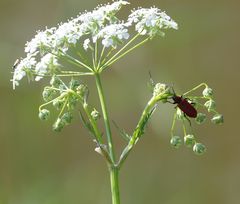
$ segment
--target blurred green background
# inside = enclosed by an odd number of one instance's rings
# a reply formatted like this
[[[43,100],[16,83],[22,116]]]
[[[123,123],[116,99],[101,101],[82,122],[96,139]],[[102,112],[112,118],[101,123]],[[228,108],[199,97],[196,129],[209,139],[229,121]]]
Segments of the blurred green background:
[[[123,204],[191,204],[213,203],[224,204],[238,204],[240,194],[240,137],[236,127],[239,123],[239,102],[240,58],[239,54],[240,42],[239,38],[240,34],[240,3],[236,0],[215,1],[203,0],[160,0],[138,1],[132,0],[130,8],[125,8],[126,15],[132,7],[156,5],[166,11],[169,15],[179,23],[180,30],[167,32],[166,38],[157,38],[120,61],[109,71],[104,74],[103,83],[111,116],[120,126],[131,132],[135,126],[139,116],[150,95],[149,91],[146,85],[149,78],[148,73],[150,69],[155,81],[173,83],[177,92],[182,93],[203,81],[207,82],[215,91],[218,109],[225,117],[225,124],[221,126],[215,126],[208,123],[201,126],[195,126],[195,133],[200,141],[207,145],[209,151],[203,157],[197,157],[188,148],[173,149],[169,144],[170,128],[174,109],[171,104],[160,107],[152,119],[145,135],[130,156],[120,174],[121,199]],[[21,82],[20,86],[13,92],[11,82],[11,68],[16,58],[24,56],[24,45],[26,41],[31,39],[37,30],[52,26],[73,16],[86,9],[90,10],[98,4],[107,1],[59,0],[20,0],[0,0],[0,143],[0,204],[107,204],[111,204],[108,172],[103,159],[94,152],[94,144],[76,117],[72,125],[59,134],[51,132],[51,122],[43,123],[38,118],[38,105],[42,103],[41,92],[44,82],[27,84],[26,80]],[[92,79],[87,79],[90,83],[92,104],[98,104],[96,92]],[[122,147],[123,143],[114,130],[114,134],[118,153]]]

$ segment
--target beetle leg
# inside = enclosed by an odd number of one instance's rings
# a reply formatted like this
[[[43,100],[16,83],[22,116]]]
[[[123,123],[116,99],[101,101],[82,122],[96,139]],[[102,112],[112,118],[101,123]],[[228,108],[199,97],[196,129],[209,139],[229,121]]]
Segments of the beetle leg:
[[[190,125],[191,127],[191,121],[190,120],[184,112],[184,117],[186,118]]]
[[[175,104],[177,103],[167,100],[166,102],[173,104]]]

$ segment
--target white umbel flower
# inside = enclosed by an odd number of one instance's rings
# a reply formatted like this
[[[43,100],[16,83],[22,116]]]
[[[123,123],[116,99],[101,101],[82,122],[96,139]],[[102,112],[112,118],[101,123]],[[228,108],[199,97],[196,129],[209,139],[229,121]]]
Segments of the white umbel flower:
[[[118,19],[117,14],[122,7],[129,4],[129,2],[123,0],[119,0],[106,5],[100,5],[92,11],[80,14],[77,17],[60,24],[56,27],[48,28],[44,31],[38,31],[32,40],[26,43],[25,50],[27,57],[21,60],[14,70],[13,79],[12,79],[14,88],[18,85],[20,80],[27,75],[31,80],[37,73],[36,81],[40,80],[45,74],[55,74],[60,71],[58,68],[61,64],[58,64],[57,58],[64,59],[65,56],[69,63],[75,63],[78,61],[74,61],[73,52],[79,45],[83,47],[83,51],[88,51],[90,47],[92,52],[94,47],[100,48],[94,45],[98,40],[101,41],[103,47],[116,49],[118,45],[123,43],[130,38],[129,30],[132,25],[139,34],[153,37],[157,35],[164,35],[163,30],[171,28],[176,30],[178,27],[177,23],[170,18],[166,13],[157,8],[142,8],[132,11],[126,23]],[[85,54],[78,53],[80,57],[78,65],[79,64],[84,67],[84,62],[90,61],[82,58],[86,56]],[[92,66],[87,64],[85,67]]]
[[[157,8],[140,8],[140,9],[132,11],[132,12],[129,16],[127,24],[130,26],[131,25],[135,24],[135,27],[136,31],[142,35],[148,35],[152,37],[158,34],[163,36],[163,29],[167,29],[171,28],[174,29],[178,29],[178,27],[177,23],[173,20],[164,12]]]
[[[40,50],[41,48],[45,48],[50,46],[52,42],[52,37],[51,37],[56,28],[54,27],[55,28],[47,29],[44,31],[38,31],[34,38],[29,42],[27,42],[25,48],[25,52],[29,54],[34,54]]]
[[[11,80],[13,83],[13,89],[15,89],[15,87],[19,85],[19,81],[24,77],[26,76],[28,72],[32,72],[30,71],[36,66],[36,62],[35,57],[36,56],[28,55],[26,58],[22,59],[16,67],[13,74],[13,79]]]
[[[48,72],[50,68],[53,68],[59,66],[59,65],[57,61],[56,56],[53,55],[49,53],[47,54],[43,57],[42,57],[40,62],[36,65],[35,71],[37,76],[35,79],[35,81],[38,81],[43,78],[44,75]]]
[[[100,31],[99,32],[97,36],[95,36],[95,42],[96,40],[96,39],[103,38],[102,43],[105,47],[109,47],[111,46],[115,48],[121,42],[123,42],[123,40],[127,40],[128,39],[130,35],[129,35],[127,27],[126,28],[125,24],[121,23],[122,24],[112,24],[105,27]]]
[[[90,43],[90,39],[86,39],[85,41],[84,39],[83,48],[86,50],[90,49],[89,48]]]

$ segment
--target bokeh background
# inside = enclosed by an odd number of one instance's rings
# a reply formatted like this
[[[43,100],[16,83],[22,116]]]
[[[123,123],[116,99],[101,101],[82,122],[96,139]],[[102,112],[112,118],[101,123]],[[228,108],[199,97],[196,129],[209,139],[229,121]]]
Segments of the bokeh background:
[[[198,157],[187,148],[173,149],[169,144],[170,129],[173,113],[173,106],[169,104],[160,107],[148,127],[146,134],[138,144],[125,164],[120,175],[121,198],[123,204],[185,204],[189,203],[200,204],[238,204],[240,195],[240,151],[239,118],[240,42],[239,38],[240,34],[240,4],[238,0],[201,0],[160,0],[138,1],[132,0],[130,7],[122,11],[127,14],[131,8],[139,6],[150,6],[155,5],[167,11],[169,15],[179,23],[179,31],[169,31],[164,39],[157,38],[120,61],[109,71],[104,74],[103,83],[111,116],[120,126],[131,132],[135,126],[139,116],[151,94],[146,85],[149,78],[147,71],[151,70],[154,80],[173,84],[178,93],[182,93],[203,81],[208,83],[215,91],[215,97],[218,110],[224,114],[226,123],[222,126],[215,126],[207,123],[202,126],[194,126],[196,134],[199,140],[207,145],[209,151],[204,156]],[[24,43],[34,35],[36,30],[52,26],[73,16],[86,9],[90,10],[98,4],[107,1],[61,0],[0,0],[0,204],[111,204],[108,172],[103,159],[94,152],[94,144],[76,116],[73,124],[58,134],[51,131],[51,122],[43,123],[38,118],[38,105],[42,103],[41,94],[43,82],[29,84],[25,81],[13,92],[11,82],[11,68],[16,58],[24,56]],[[90,82],[92,104],[98,104],[96,92],[92,79],[85,79]],[[124,143],[114,130],[115,144],[119,152]]]

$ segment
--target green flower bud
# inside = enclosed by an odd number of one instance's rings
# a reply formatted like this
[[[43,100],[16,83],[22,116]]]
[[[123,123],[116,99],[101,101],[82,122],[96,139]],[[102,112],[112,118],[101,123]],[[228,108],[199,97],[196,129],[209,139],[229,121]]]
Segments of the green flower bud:
[[[58,110],[59,110],[63,107],[65,100],[63,99],[55,99],[53,102],[53,106]]]
[[[53,125],[53,130],[57,132],[59,132],[64,128],[65,124],[59,117]]]
[[[173,147],[178,148],[181,146],[182,142],[181,138],[178,136],[172,136],[171,141],[170,139],[170,143]]]
[[[176,118],[179,120],[185,120],[186,118],[183,112],[178,108],[177,109],[176,114]]]
[[[222,114],[216,114],[216,116],[215,114],[211,120],[214,124],[222,124],[224,122],[224,118]]]
[[[68,102],[67,107],[70,109],[74,109],[76,106],[79,99],[78,97],[74,95],[70,95],[68,99]]]
[[[76,89],[77,94],[82,98],[85,100],[86,100],[88,93],[88,87],[85,85],[84,84],[80,84]]]
[[[206,114],[202,113],[198,113],[196,119],[195,120],[197,124],[201,124],[205,122],[206,118]]]
[[[54,77],[53,75],[50,81],[50,85],[54,86],[55,87],[59,87],[62,83],[60,79],[59,80],[59,76],[58,78],[55,74]]]
[[[46,109],[42,109],[41,111],[40,109],[39,115],[38,115],[41,120],[48,120],[50,115],[50,111]]]
[[[68,113],[64,113],[61,119],[62,123],[66,124],[64,125],[69,125],[71,122],[73,118],[73,116],[71,112],[66,112]]]
[[[78,80],[72,79],[69,84],[69,88],[73,90],[77,90],[75,89],[81,84]]]
[[[98,120],[100,117],[100,113],[95,109],[91,112],[91,116],[92,116],[94,120]]]
[[[58,88],[60,89],[60,93],[64,93],[66,91],[66,87],[62,84],[60,84]]]
[[[207,87],[203,90],[203,92],[202,93],[204,97],[211,97],[213,94],[213,90],[211,88]]]
[[[165,84],[161,83],[157,83],[154,88],[153,91],[153,96],[155,97],[163,94],[168,93],[169,89],[169,86]]]
[[[184,138],[184,144],[188,147],[192,147],[195,143],[196,142],[195,139],[194,135],[188,134],[190,135],[186,135]]]
[[[43,100],[47,102],[53,99],[55,94],[56,94],[56,91],[52,89],[49,88],[45,88],[43,92],[42,93]]]
[[[208,112],[211,112],[215,110],[216,106],[216,104],[214,100],[211,99],[207,101],[204,105],[208,110]]]
[[[206,152],[206,148],[205,145],[204,145],[200,143],[195,143],[194,147],[193,145],[193,150],[195,154],[200,155],[204,154]]]

